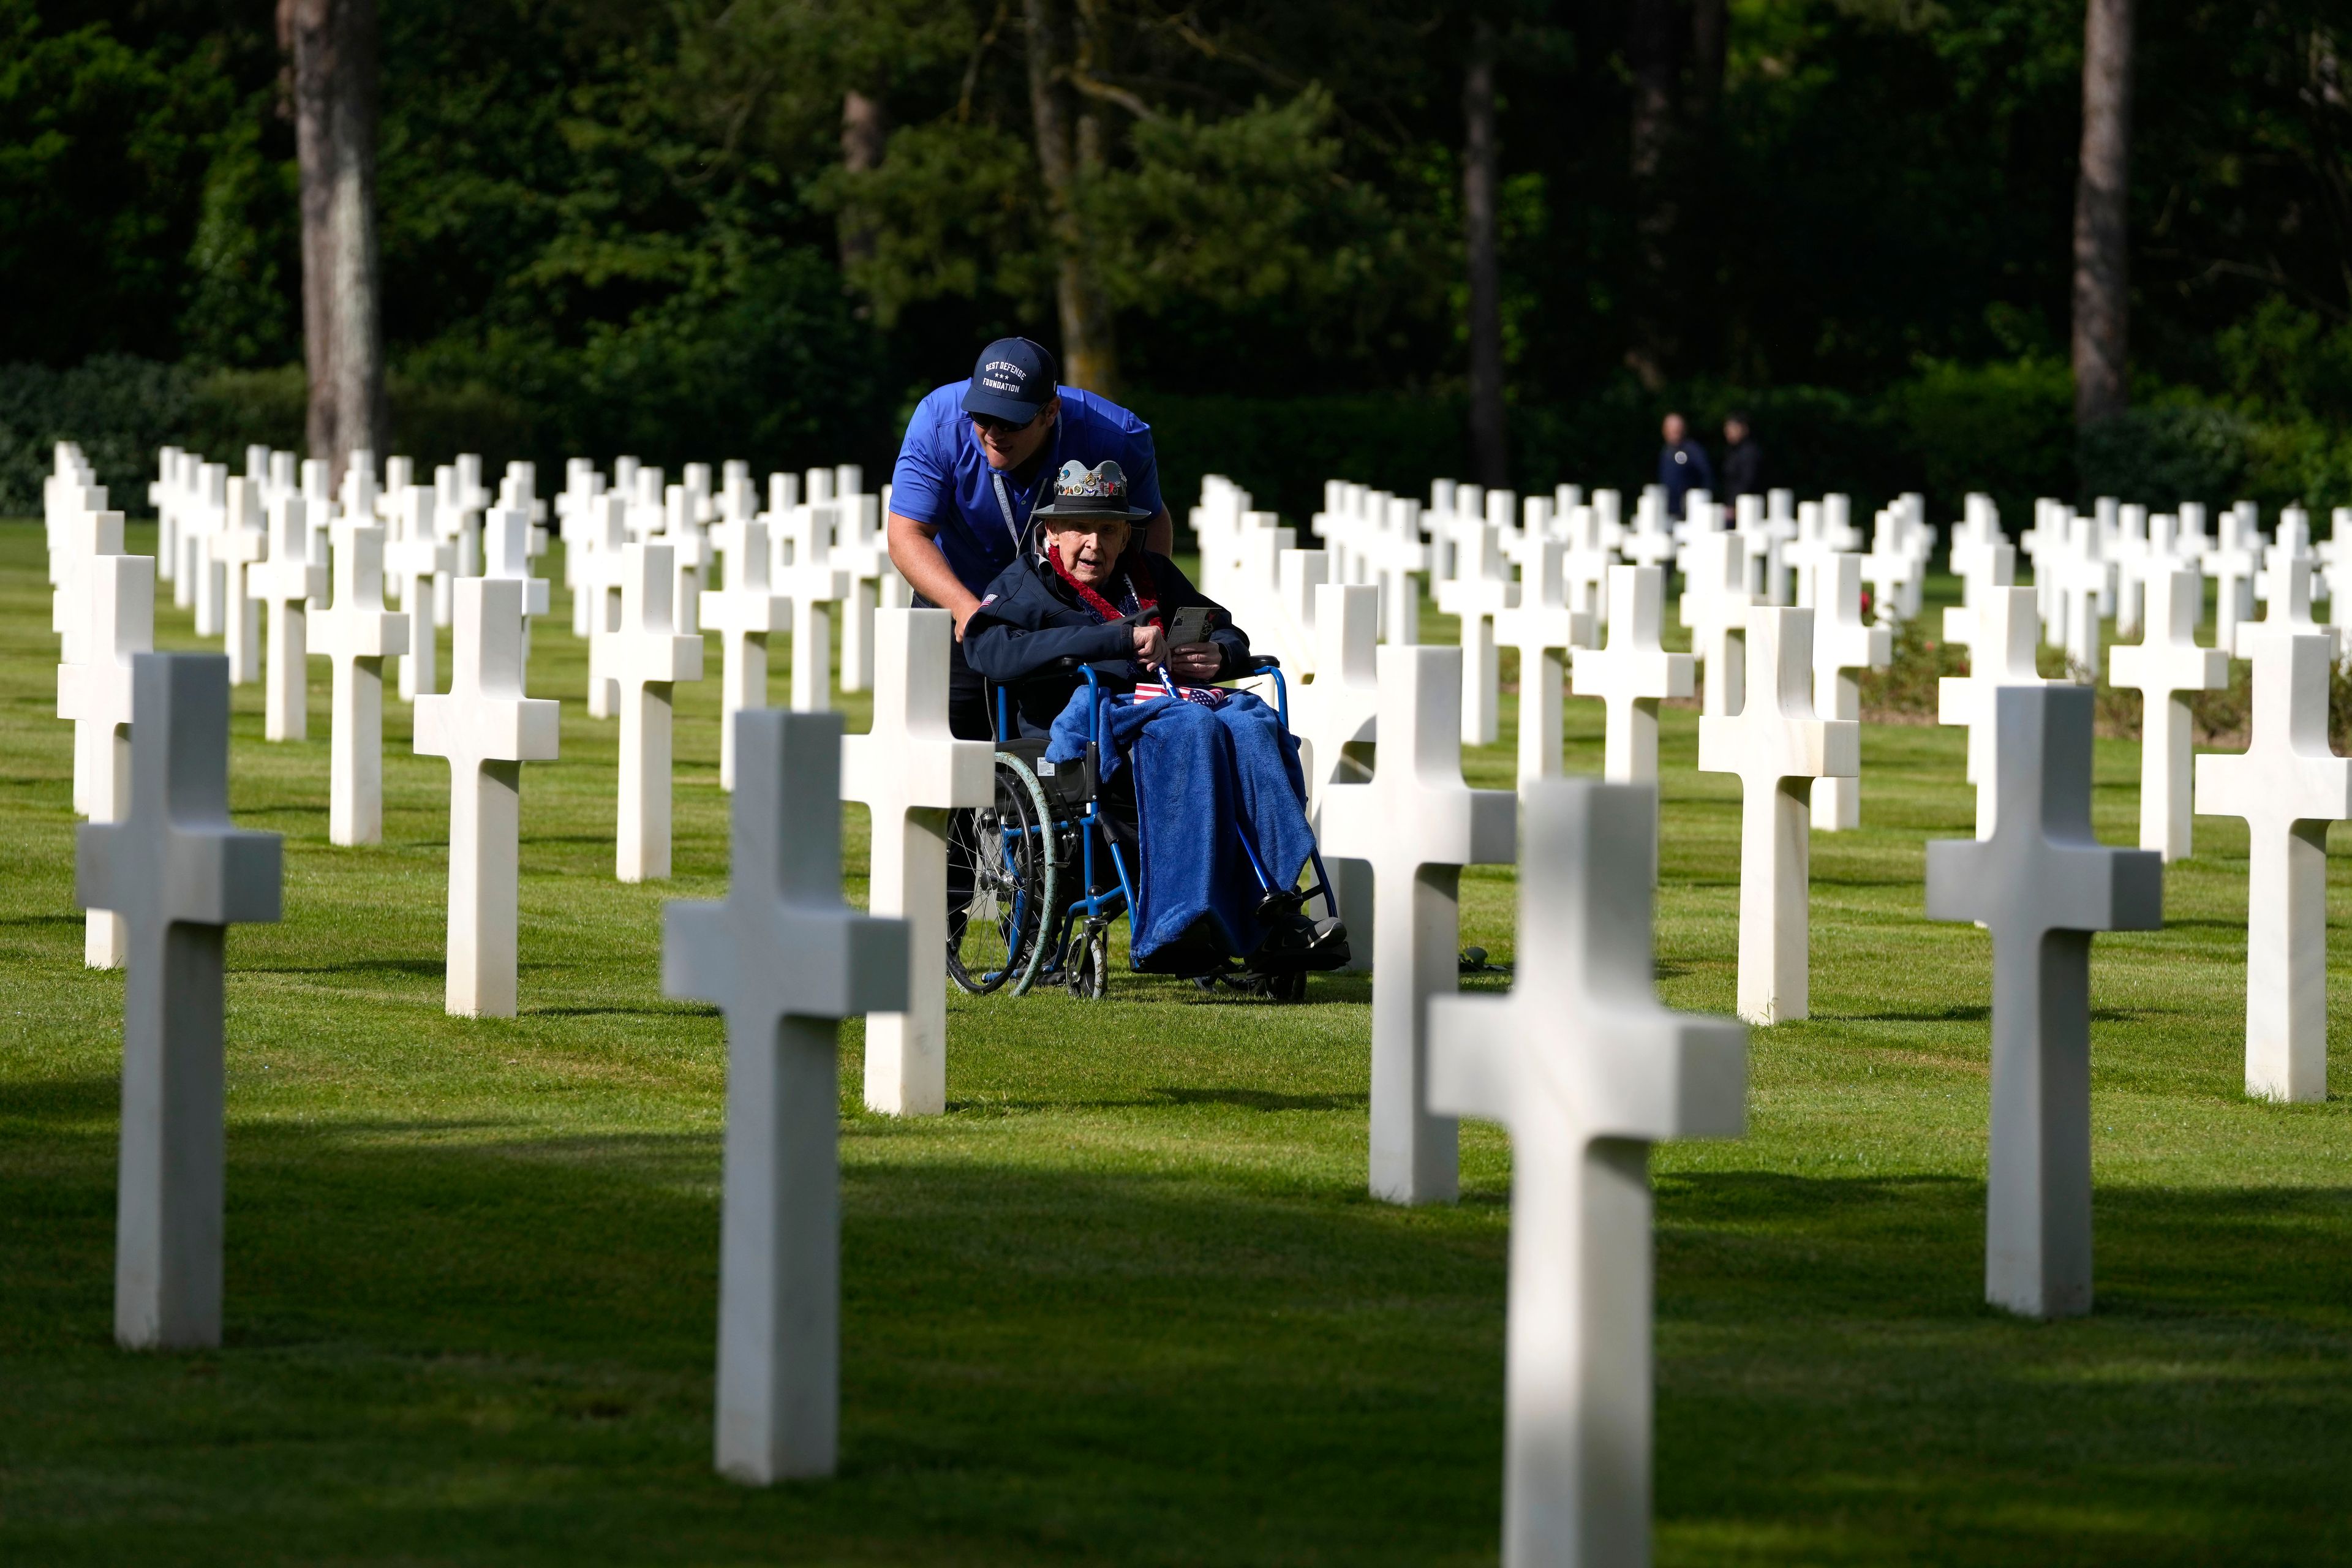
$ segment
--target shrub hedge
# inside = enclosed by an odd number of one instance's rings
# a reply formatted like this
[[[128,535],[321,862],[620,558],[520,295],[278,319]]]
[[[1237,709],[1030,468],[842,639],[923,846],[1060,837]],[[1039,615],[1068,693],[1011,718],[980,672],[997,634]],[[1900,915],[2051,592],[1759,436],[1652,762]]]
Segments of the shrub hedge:
[[[1758,389],[1699,384],[1653,395],[1623,382],[1575,405],[1519,405],[1511,409],[1514,478],[1530,491],[1565,480],[1635,490],[1650,475],[1661,415],[1679,407],[1706,440],[1733,409],[1747,413],[1764,447],[1767,481],[1808,495],[1843,489],[1865,510],[1905,489],[1924,490],[1936,517],[1956,515],[1964,490],[1988,489],[2015,530],[2038,495],[2118,495],[2160,505],[2184,499],[2352,505],[2352,441],[2308,418],[2271,419],[2153,387],[2131,413],[2076,438],[2067,371],[2054,360],[1971,366],[1927,363],[1907,381],[1871,395],[1807,385]],[[434,463],[460,449],[480,452],[494,471],[511,458],[532,458],[552,477],[568,455],[626,451],[663,466],[743,456],[756,469],[856,459],[878,477],[895,452],[898,423],[867,372],[852,395],[813,403],[803,391],[813,365],[728,355],[720,335],[700,334],[670,363],[646,363],[644,341],[571,352],[516,344],[414,355],[388,381],[394,448]],[[304,426],[301,370],[223,371],[107,354],[66,370],[0,364],[0,516],[33,513],[55,439],[78,439],[119,503],[142,511],[157,447],[175,443],[236,464],[247,442],[299,449]],[[1451,394],[1260,398],[1136,392],[1127,399],[1155,426],[1166,492],[1181,516],[1209,470],[1230,474],[1265,507],[1299,522],[1318,507],[1325,479],[1344,476],[1402,493],[1425,495],[1432,477],[1467,472],[1465,405]]]

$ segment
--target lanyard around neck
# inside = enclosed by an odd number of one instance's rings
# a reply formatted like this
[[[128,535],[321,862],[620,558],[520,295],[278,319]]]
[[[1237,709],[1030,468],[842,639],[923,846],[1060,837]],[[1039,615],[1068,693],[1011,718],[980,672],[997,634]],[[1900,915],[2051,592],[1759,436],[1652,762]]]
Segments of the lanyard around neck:
[[[1009,491],[1002,470],[992,468],[989,470],[996,500],[1016,560],[1022,556],[1024,537],[1024,520],[1016,520]],[[1045,477],[1056,469],[1053,460],[1057,455],[1061,426],[1057,418],[1052,436],[1052,449],[1044,454],[1038,471],[1040,485],[1048,482]],[[1033,522],[1036,501],[1033,493],[1028,521]]]

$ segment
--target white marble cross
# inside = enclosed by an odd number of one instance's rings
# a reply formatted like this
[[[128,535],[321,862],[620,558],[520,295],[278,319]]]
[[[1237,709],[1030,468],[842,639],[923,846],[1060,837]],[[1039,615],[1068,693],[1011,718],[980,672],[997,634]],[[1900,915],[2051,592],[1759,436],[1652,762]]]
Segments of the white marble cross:
[[[2144,615],[2145,587],[2151,576],[2168,569],[2171,564],[2150,541],[2148,510],[2144,506],[2135,504],[2119,507],[2116,538],[2109,553],[2116,568],[2116,618],[2117,636],[2129,636],[2139,631]]]
[[[820,711],[830,707],[832,648],[829,605],[846,600],[852,587],[848,572],[833,563],[827,531],[816,506],[799,508],[801,525],[791,563],[772,574],[771,590],[790,600],[792,617],[791,709],[797,711]]]
[[[1965,777],[1978,787],[1979,834],[1989,831],[1992,797],[1985,762],[1995,712],[1991,692],[2003,686],[2063,684],[2040,677],[2036,664],[2040,618],[2036,588],[1997,588],[1972,612],[1976,622],[1969,676],[1938,678],[1938,722],[1967,727],[1969,733]]]
[[[226,466],[197,461],[194,467],[194,489],[183,518],[181,544],[189,563],[184,574],[192,590],[195,635],[201,637],[224,637],[226,625],[226,571],[217,549],[218,536],[228,524]]]
[[[157,574],[160,581],[171,582],[177,573],[177,518],[179,497],[178,475],[183,453],[177,447],[166,446],[158,448],[157,477],[146,485],[145,495],[156,515],[157,535]]]
[[[618,630],[625,545],[629,542],[627,500],[616,491],[590,501],[575,595],[575,624],[584,626],[588,644],[586,710],[592,719],[614,717],[618,693],[609,672],[611,634]]]
[[[559,703],[523,694],[522,585],[509,579],[470,578],[454,584],[453,683],[447,694],[422,693],[415,704],[415,752],[448,759],[451,773],[446,1010],[454,1016],[515,1016],[519,942],[520,764],[528,761],[552,761],[558,756]],[[413,604],[412,630],[428,619],[429,591]]]
[[[2064,632],[2063,642],[2070,662],[2092,680],[2097,680],[2101,665],[2101,602],[2114,592],[2115,564],[2098,556],[2095,518],[2077,518],[2073,524],[2071,546],[2055,562],[2052,583],[2061,606]]]
[[[1360,782],[1370,776],[1369,749],[1377,738],[1379,589],[1374,585],[1327,584],[1316,589],[1314,679],[1290,688],[1291,725],[1301,744],[1301,764],[1308,790],[1310,819],[1320,837],[1321,807],[1327,787],[1340,782]],[[1350,937],[1350,969],[1369,969],[1375,929],[1370,867],[1327,854],[1324,867],[1331,880],[1332,910],[1343,921]]]
[[[2239,622],[2231,649],[2236,658],[2251,659],[2261,637],[2274,635],[2325,635],[2329,640],[2332,652],[2340,652],[2336,628],[2317,623],[2313,611],[2314,562],[2311,558],[2292,556],[2280,547],[2273,547],[2268,563],[2257,575],[2257,588],[2264,611],[2262,620]]]
[[[1493,619],[1495,642],[1515,649],[1518,657],[1517,737],[1518,783],[1522,788],[1535,779],[1557,776],[1562,773],[1564,664],[1573,651],[1591,643],[1594,633],[1591,615],[1570,608],[1564,572],[1564,544],[1560,540],[1538,538],[1528,547],[1517,604],[1497,611]]]
[[[1861,555],[1833,552],[1817,564],[1812,602],[1816,617],[1813,640],[1813,695],[1815,710],[1827,720],[1860,721],[1859,671],[1885,668],[1891,663],[1893,631],[1887,625],[1865,623],[1861,614]],[[1826,832],[1860,827],[1858,776],[1818,778],[1811,791],[1811,826]]]
[[[2228,684],[2228,656],[2222,649],[2198,647],[2194,639],[2202,607],[2202,578],[2194,568],[2163,561],[2153,565],[2145,579],[2143,641],[2136,645],[2120,645],[2111,649],[2110,686],[2141,691],[2143,701],[2138,847],[2158,852],[2168,863],[2191,854],[2191,715],[2182,692],[2221,689]]]
[[[260,602],[254,590],[249,570],[268,558],[271,546],[257,487],[241,477],[227,479],[222,524],[207,543],[221,585],[221,630],[229,663],[229,679],[233,685],[251,684],[262,677]]]
[[[880,522],[877,496],[860,492],[862,479],[856,465],[841,465],[836,471],[837,488],[834,503],[837,519],[833,562],[845,571],[848,588],[843,603],[839,682],[843,691],[862,691],[871,689],[874,615],[878,605],[882,578],[893,574]],[[794,647],[796,684],[799,648]]]
[[[792,602],[770,590],[770,556],[765,524],[748,517],[720,526],[726,559],[723,588],[700,592],[699,623],[704,629],[719,634],[722,648],[720,785],[726,791],[734,788],[734,713],[745,710],[768,708],[768,662],[770,636],[790,628]]]
[[[836,1461],[839,1397],[839,1077],[835,1019],[907,1007],[911,940],[906,921],[851,912],[841,895],[839,788],[843,727],[839,716],[761,710],[738,713],[739,783],[733,799],[730,893],[725,902],[672,902],[665,908],[664,993],[711,1002],[725,1013],[728,1047],[715,1447],[719,1472],[751,1484],[832,1474]]]
[[[330,843],[339,846],[374,844],[382,841],[382,719],[383,660],[405,651],[410,616],[383,608],[384,531],[381,526],[339,521],[332,528],[333,595],[330,607],[318,613],[313,631],[314,651],[330,658],[332,673],[331,701]]]
[[[1979,634],[1979,610],[1995,591],[2015,585],[2016,548],[1998,538],[1983,543],[1955,544],[1953,554],[1953,570],[1963,577],[1963,604],[1943,610],[1944,640],[1969,652],[1973,659]]]
[[[1318,642],[1316,613],[1319,589],[1330,580],[1330,556],[1321,549],[1293,549],[1276,552],[1275,590],[1266,600],[1272,619],[1266,626],[1251,626],[1254,645],[1278,657],[1295,691],[1299,679],[1315,675]]]
[[[700,590],[715,554],[703,527],[691,520],[686,510],[687,495],[682,486],[670,486],[669,524],[656,539],[670,549],[673,573],[672,603],[678,633],[688,635],[699,633],[698,605]]]
[[[1619,565],[1609,571],[1608,644],[1604,649],[1579,648],[1573,656],[1572,688],[1574,694],[1605,700],[1604,777],[1612,783],[1655,783],[1658,775],[1657,732],[1659,704],[1664,699],[1690,697],[1695,682],[1694,656],[1667,650],[1661,646],[1664,574],[1662,567]]]
[[[1592,618],[1594,642],[1607,626],[1610,609],[1607,593],[1608,574],[1617,559],[1604,540],[1600,519],[1591,506],[1579,506],[1570,509],[1559,533],[1565,549],[1561,568],[1568,605]]]
[[[1743,794],[1737,1012],[1749,1022],[1767,1026],[1809,1016],[1809,795],[1814,779],[1858,774],[1860,726],[1853,721],[1819,719],[1812,703],[1812,610],[1756,606],[1747,615],[1747,700],[1738,716],[1701,718],[1698,767],[1739,775]]]
[[[296,494],[279,499],[270,518],[268,557],[247,567],[247,586],[255,600],[267,605],[268,651],[265,679],[265,740],[299,742],[307,739],[308,663],[307,627],[308,605],[327,593],[328,569],[310,563],[305,500]]]
[[[1493,744],[1498,736],[1498,664],[1495,618],[1518,602],[1518,586],[1508,580],[1508,568],[1502,556],[1496,528],[1475,518],[1463,522],[1457,530],[1456,576],[1437,585],[1439,609],[1460,619],[1460,643],[1463,652],[1462,743],[1466,746]]]
[[[1438,996],[1431,1002],[1430,1096],[1436,1111],[1503,1121],[1513,1138],[1505,1414],[1504,1563],[1646,1563],[1651,1523],[1654,1252],[1648,1144],[1666,1138],[1740,1136],[1745,1126],[1746,1029],[1727,1021],[1671,1012],[1654,1000],[1651,896],[1641,846],[1656,838],[1656,788],[1577,780],[1541,781],[1524,792],[1517,974],[1508,996]]]
[[[1736,533],[1706,533],[1692,542],[1685,572],[1685,586],[1678,605],[1681,621],[1691,633],[1694,654],[1703,668],[1702,714],[1719,716],[1739,712],[1743,700],[1742,632],[1750,611],[1743,542]]]
[[[2326,834],[2329,822],[2352,819],[2352,760],[2333,755],[2329,742],[2329,689],[2333,643],[2326,635],[2266,634],[2253,637],[2253,710],[2251,743],[2243,754],[2205,754],[2195,759],[2197,812],[2243,817],[2249,832],[2246,1089],[2265,1100],[2319,1102],[2326,1099]]]
[[[1411,646],[1418,643],[1422,598],[1420,579],[1414,574],[1430,570],[1432,548],[1422,540],[1420,503],[1409,498],[1375,494],[1372,503],[1381,509],[1366,539],[1366,561],[1381,590],[1381,640],[1384,645]]]
[[[530,572],[531,542],[535,529],[529,509],[499,503],[487,510],[482,518],[482,576],[514,580],[523,584],[525,645],[529,647],[529,618],[548,614],[551,601],[551,583]]]
[[[1888,626],[1904,618],[1908,599],[1917,591],[1922,574],[1917,561],[1895,541],[1895,531],[1883,515],[1874,531],[1872,551],[1859,557],[1864,576],[1870,584],[1873,624]]]
[[[1976,922],[1989,928],[1992,942],[1991,1089],[1986,1260],[1986,1300],[2014,1313],[2042,1319],[2087,1314],[2092,1303],[2089,943],[2095,931],[2155,929],[2162,923],[2162,861],[2152,852],[2105,847],[2096,841],[2090,824],[2093,694],[2086,687],[2053,686],[1997,688],[1989,788],[1998,798],[1989,837],[1931,841],[1927,847],[1927,912],[1930,919]]]
[[[88,563],[94,558],[123,554],[123,513],[104,510],[102,489],[89,489],[79,493],[99,498],[98,507],[85,510],[78,506],[51,524],[53,546],[49,561],[52,593],[52,628],[60,637],[60,662],[70,665],[81,662],[85,657],[83,637],[91,602],[83,576]]]
[[[384,568],[410,620],[406,649],[398,658],[398,689],[403,700],[413,701],[420,693],[434,694],[438,687],[434,584],[437,576],[452,572],[456,562],[455,546],[436,537],[434,523],[434,492],[427,487],[408,487],[394,499],[394,513],[399,531],[385,546]],[[346,513],[347,517],[362,521],[373,513]]]
[[[871,812],[868,909],[875,914],[904,918],[911,931],[906,1010],[875,1014],[866,1024],[864,1101],[870,1110],[898,1115],[940,1114],[945,1108],[945,976],[948,824],[951,809],[987,806],[993,798],[993,746],[990,742],[955,740],[949,727],[947,679],[953,625],[950,613],[933,608],[877,611],[877,676],[871,732],[844,737],[842,798],[865,804]]]
[[[616,877],[628,882],[667,879],[671,870],[673,684],[702,679],[702,638],[676,631],[671,597],[677,578],[668,543],[652,542],[626,545],[623,552],[621,622],[611,637],[608,671],[619,689],[620,717]]]
[[[130,728],[134,702],[135,657],[152,650],[156,559],[116,553],[91,557],[80,565],[75,579],[89,604],[81,614],[83,660],[58,667],[58,715],[75,723],[74,805],[92,822],[120,822],[131,808],[131,758]],[[105,970],[121,966],[128,952],[129,928],[120,914],[93,908],[85,918],[85,964]]]
[[[234,828],[227,809],[229,684],[224,658],[142,653],[132,656],[134,690],[129,808],[120,821],[87,824],[79,830],[76,898],[84,907],[120,915],[127,929],[114,1324],[117,1342],[131,1349],[204,1348],[220,1342],[224,1172],[224,940],[227,924],[279,920],[283,866],[278,835]]]
[[[1430,997],[1456,988],[1459,874],[1464,865],[1508,863],[1513,859],[1516,797],[1511,792],[1471,789],[1461,779],[1459,727],[1461,649],[1390,646],[1379,650],[1378,742],[1370,782],[1324,785],[1320,802],[1322,842],[1333,855],[1370,864],[1375,883],[1370,1188],[1376,1197],[1404,1204],[1450,1201],[1456,1195],[1458,1131],[1454,1119],[1432,1112],[1427,1104],[1427,1020]]]
[[[2249,616],[2252,585],[2262,562],[2263,542],[2252,520],[2243,509],[2233,509],[2218,519],[2219,541],[2214,547],[2202,551],[2200,558],[2204,574],[2217,580],[2217,647],[2235,648],[2238,624]]]
[[[590,508],[604,492],[605,481],[591,458],[574,458],[567,459],[564,489],[554,497],[558,534],[565,545],[562,580],[566,592],[573,595],[573,636],[585,638],[587,632],[584,606],[578,603],[579,566],[585,549],[585,537]]]
[[[592,459],[573,458],[567,463],[567,487],[554,500],[560,516],[559,535],[564,544],[563,585],[572,601],[571,611],[573,636],[585,639],[589,627],[581,569],[588,551],[592,515],[602,509],[606,493],[604,478],[596,471]]]

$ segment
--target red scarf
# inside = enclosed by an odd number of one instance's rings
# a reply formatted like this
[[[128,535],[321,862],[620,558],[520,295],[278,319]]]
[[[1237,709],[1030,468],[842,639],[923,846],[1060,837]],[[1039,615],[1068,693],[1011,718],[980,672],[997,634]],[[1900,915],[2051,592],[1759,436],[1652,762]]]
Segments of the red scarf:
[[[1122,619],[1122,614],[1092,587],[1076,578],[1066,567],[1056,545],[1049,543],[1046,558],[1059,577],[1107,622]],[[1164,622],[1159,612],[1157,595],[1144,592],[1143,582],[1144,573],[1134,570],[1128,558],[1123,558],[1118,570],[1138,600],[1139,607],[1150,624],[1164,627]],[[1132,562],[1142,563],[1145,559],[1139,551],[1132,554]]]

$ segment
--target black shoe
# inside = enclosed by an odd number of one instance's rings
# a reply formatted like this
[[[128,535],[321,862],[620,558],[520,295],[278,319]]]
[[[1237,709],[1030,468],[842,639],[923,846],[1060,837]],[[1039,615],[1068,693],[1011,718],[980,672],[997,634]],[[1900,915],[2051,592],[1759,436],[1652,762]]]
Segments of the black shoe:
[[[1276,921],[1273,931],[1249,959],[1251,966],[1263,971],[1322,971],[1343,967],[1351,960],[1345,927],[1336,917],[1317,921],[1295,913]]]

